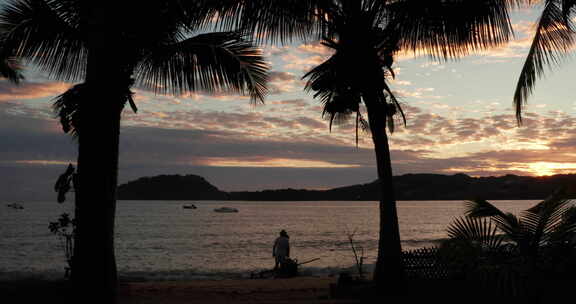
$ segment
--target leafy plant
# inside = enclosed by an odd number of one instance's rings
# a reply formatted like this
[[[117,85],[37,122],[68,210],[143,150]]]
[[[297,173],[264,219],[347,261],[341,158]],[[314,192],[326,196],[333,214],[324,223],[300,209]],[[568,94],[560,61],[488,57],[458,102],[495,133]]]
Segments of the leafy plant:
[[[66,194],[70,191],[72,187],[75,183],[76,172],[75,168],[71,163],[69,165],[64,173],[60,175],[55,184],[54,188],[58,195],[57,199],[58,203],[63,203],[66,198]]]
[[[454,273],[464,277],[475,279],[480,285],[506,295],[527,295],[534,291],[534,284],[540,284],[546,279],[559,279],[576,269],[576,263],[572,262],[576,253],[576,209],[570,200],[566,199],[563,190],[558,190],[545,200],[522,212],[519,216],[502,211],[487,201],[479,199],[466,202],[466,217],[458,218],[447,228],[449,239],[441,245],[441,254]]]
[[[68,213],[62,213],[56,222],[50,222],[49,226],[49,230],[54,234],[58,236],[62,246],[64,250],[66,261],[68,266],[65,269],[65,277],[70,279],[70,274],[73,264],[74,243],[74,239],[76,231],[76,220],[71,218]]]
[[[64,251],[67,264],[68,265],[65,269],[65,277],[70,279],[74,257],[74,247],[77,229],[77,220],[74,218],[70,218],[69,213],[64,213],[54,222],[49,222],[49,229],[52,233],[57,235],[59,238]],[[55,184],[54,188],[58,195],[57,199],[58,203],[63,203],[66,199],[66,195],[73,187],[76,192],[77,182],[76,183],[77,175],[75,167],[71,164],[69,165],[64,173],[60,175]]]
[[[565,198],[563,190],[558,190],[548,198],[528,209],[522,212],[519,217],[511,213],[505,213],[490,203],[484,200],[478,200],[468,201],[466,213],[468,217],[477,218],[488,218],[495,223],[499,230],[514,244],[521,255],[535,257],[541,254],[543,249],[559,248],[567,246],[574,247],[574,238],[576,235],[576,207],[572,206],[572,201]]]

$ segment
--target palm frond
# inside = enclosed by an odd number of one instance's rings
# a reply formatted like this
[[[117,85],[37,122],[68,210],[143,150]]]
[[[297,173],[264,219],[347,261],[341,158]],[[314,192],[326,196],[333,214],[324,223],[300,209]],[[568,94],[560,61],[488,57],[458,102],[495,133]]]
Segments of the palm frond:
[[[211,93],[226,91],[250,95],[253,100],[263,101],[267,91],[266,84],[268,77],[268,65],[262,56],[262,51],[249,41],[243,39],[242,35],[235,32],[218,32],[198,35],[173,44],[157,46],[147,53],[136,69],[137,80],[144,86],[149,87],[157,92],[171,92],[178,94],[188,91],[203,91]]]
[[[322,115],[323,118],[328,118],[330,122],[329,129],[331,130],[333,124],[340,125],[347,123],[351,119],[354,114],[356,114],[357,128],[360,121],[360,116],[361,116],[359,107],[360,101],[360,95],[350,91],[338,91],[334,92],[331,92],[331,97],[325,100]]]
[[[11,0],[0,12],[0,58],[4,59],[12,57],[22,59],[33,63],[52,77],[64,80],[78,79],[83,77],[87,52],[78,29],[77,16],[74,12],[74,4],[79,1],[53,0]]]
[[[302,79],[308,78],[304,90],[308,92],[313,91],[314,93],[313,97],[319,99],[324,104],[323,115],[340,113],[343,114],[357,113],[361,101],[359,92],[354,91],[352,87],[346,81],[345,77],[340,77],[341,73],[338,56],[335,54],[325,61],[312,69],[303,76]]]
[[[405,127],[407,126],[407,122],[405,114],[397,98],[388,85],[384,80],[383,85],[383,87],[388,96],[392,102],[392,103],[387,105],[389,109],[387,113],[390,119],[393,119],[395,115],[400,114],[403,123]]]
[[[76,140],[80,133],[80,104],[81,100],[85,99],[88,92],[86,84],[82,83],[75,85],[62,94],[57,96],[54,100],[52,107],[55,114],[60,121],[61,126],[64,133],[70,133]]]
[[[356,143],[358,146],[358,128],[369,129],[368,124],[363,118],[360,112],[360,105],[365,92],[363,79],[358,73],[357,63],[353,59],[355,55],[362,56],[354,50],[355,46],[341,41],[335,41],[329,38],[325,37],[322,44],[335,50],[334,54],[328,59],[305,74],[302,79],[308,78],[305,87],[306,92],[314,91],[313,97],[318,99],[324,104],[323,117],[328,117],[330,124],[330,130],[334,123],[345,122],[355,114],[355,125]],[[374,75],[380,75],[382,79],[373,80],[373,93],[378,104],[379,114],[383,114],[389,131],[393,133],[395,126],[394,116],[400,113],[405,124],[405,116],[397,99],[385,81],[386,73],[381,69],[380,73]],[[391,67],[393,62],[391,54],[377,54],[382,59],[389,59],[379,63],[382,69],[386,69],[393,71]]]
[[[502,243],[504,239],[502,235],[498,233],[497,225],[493,225],[491,219],[471,217],[461,217],[456,219],[446,228],[449,238],[465,240],[476,243],[482,246],[482,248],[494,250],[498,248]]]
[[[327,8],[335,6],[332,0],[255,0],[247,1],[225,0],[208,0],[221,7],[216,16],[218,25],[226,30],[240,29],[246,34],[253,35],[256,42],[285,43],[296,39],[306,41],[319,39],[322,35],[324,23],[322,22]]]
[[[537,79],[543,76],[544,72],[544,67],[558,64],[561,57],[569,51],[574,42],[572,34],[570,19],[564,19],[564,13],[558,1],[554,0],[547,0],[543,11],[538,22],[535,35],[518,80],[513,100],[516,111],[516,116],[518,124],[522,124],[522,112],[529,96],[533,91]]]
[[[305,84],[304,91],[309,92],[314,91],[314,98],[320,97],[320,100],[324,103],[330,99],[332,95],[336,88],[336,84],[335,81],[337,80],[335,67],[336,63],[336,57],[333,55],[325,61],[313,68],[302,76],[302,80],[308,78]]]
[[[570,206],[564,210],[561,221],[552,226],[549,232],[547,233],[545,241],[550,244],[559,245],[565,245],[574,246],[576,241],[576,206]]]
[[[466,216],[471,217],[494,217],[496,216],[503,217],[506,215],[502,211],[487,201],[482,199],[477,199],[473,200],[465,201],[465,212]]]
[[[429,0],[425,1],[413,0],[400,0],[391,2],[387,7],[389,11],[390,19],[387,31],[399,34],[400,44],[403,49],[410,50],[417,53],[424,53],[438,59],[447,59],[460,57],[474,51],[504,44],[511,38],[513,34],[509,16],[509,10],[518,1],[500,0],[474,1],[447,0]]]
[[[355,125],[356,143],[358,146],[358,128],[363,127],[367,124],[360,112],[361,94],[354,90],[346,80],[346,77],[340,77],[341,73],[338,54],[335,54],[325,61],[312,69],[303,76],[303,79],[308,78],[304,88],[306,92],[314,91],[313,97],[319,99],[323,104],[323,108],[322,117],[329,120],[329,129],[331,130],[333,124],[343,124],[347,122],[355,115]],[[328,40],[326,43],[335,43]]]
[[[562,222],[566,219],[566,215],[571,208],[571,201],[565,198],[563,191],[557,191],[548,198],[529,209],[524,212],[522,217],[525,224],[525,228],[532,237],[531,245],[535,248],[541,246],[549,242],[550,236],[561,227],[568,224]],[[559,238],[557,234],[554,238]]]
[[[54,98],[54,101],[52,107],[54,113],[59,120],[63,131],[65,133],[71,134],[73,138],[77,139],[80,135],[80,105],[82,101],[87,99],[87,94],[91,94],[87,83],[81,83],[73,86],[63,93]],[[133,93],[130,88],[132,80],[122,93],[123,105],[128,102],[134,113],[138,111],[133,99]]]
[[[524,234],[522,221],[516,216],[510,213],[505,213],[487,201],[480,199],[465,201],[465,214],[469,217],[490,217],[507,236],[518,241],[525,238]]]
[[[5,78],[14,83],[18,84],[24,77],[21,71],[21,67],[15,58],[11,57],[0,60],[0,75]]]
[[[565,22],[568,23],[571,14],[576,8],[576,0],[562,0],[562,14]]]
[[[522,219],[511,213],[506,213],[502,216],[492,217],[492,219],[498,226],[498,228],[504,232],[508,238],[516,242],[520,246],[522,246],[530,240],[530,236],[524,227],[525,225]]]

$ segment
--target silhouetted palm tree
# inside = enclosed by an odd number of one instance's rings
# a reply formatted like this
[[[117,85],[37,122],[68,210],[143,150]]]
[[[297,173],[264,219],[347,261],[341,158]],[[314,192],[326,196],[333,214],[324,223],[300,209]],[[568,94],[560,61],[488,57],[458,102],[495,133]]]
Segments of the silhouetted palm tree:
[[[536,80],[544,75],[544,68],[559,64],[562,57],[573,49],[575,29],[572,18],[576,5],[576,1],[572,0],[545,0],[543,3],[543,9],[538,21],[534,38],[524,64],[518,81],[513,100],[516,110],[516,117],[519,124],[522,122],[522,110],[535,86]],[[541,1],[525,1],[527,2],[540,4]]]
[[[55,98],[52,106],[55,113],[60,122],[63,132],[71,135],[74,139],[78,139],[80,132],[80,104],[82,99],[86,99],[87,87],[85,83],[81,83],[73,86],[63,93]],[[81,217],[79,205],[79,178],[78,171],[71,163],[68,168],[59,178],[54,189],[58,192],[58,202],[61,203],[65,201],[65,196],[69,190],[74,189],[74,223],[77,223],[79,218]],[[67,271],[67,277],[73,280],[78,280],[77,262],[80,256],[79,247],[74,245],[81,242],[82,235],[78,232],[77,225],[75,224],[72,247],[73,251],[69,261],[69,267]],[[125,92],[125,98],[128,102],[135,113],[138,111],[132,97],[133,93],[128,87]],[[77,164],[79,163],[79,159],[77,159]]]
[[[390,154],[386,128],[392,133],[394,126],[394,116],[399,115],[404,119],[400,105],[387,83],[387,79],[395,76],[392,67],[395,54],[401,50],[425,53],[439,59],[455,58],[467,54],[471,51],[505,43],[512,33],[507,12],[514,3],[510,1],[369,1],[341,1],[320,1],[315,9],[323,35],[322,44],[335,52],[329,59],[306,74],[307,82],[306,89],[315,92],[314,97],[320,98],[324,105],[323,115],[328,116],[330,123],[355,115],[357,133],[359,125],[370,130],[374,145],[381,193],[380,208],[380,230],[378,256],[374,276],[377,282],[395,283],[403,277],[400,240]],[[366,109],[368,120],[363,119],[361,107],[362,102]]]
[[[78,170],[80,190],[78,194],[78,255],[73,276],[81,287],[99,291],[91,293],[111,301],[117,286],[116,265],[114,253],[114,220],[115,216],[120,121],[122,109],[133,93],[129,90],[134,83],[158,93],[177,93],[200,90],[210,92],[223,90],[250,94],[253,100],[262,100],[266,93],[267,65],[261,56],[261,52],[237,32],[206,33],[192,36],[199,31],[205,31],[215,8],[207,1],[152,0],[148,1],[16,0],[11,0],[0,11],[0,53],[4,59],[15,58],[35,65],[55,79],[84,81],[65,94],[77,96],[78,110],[64,110],[75,123],[74,128],[79,134]],[[78,127],[81,120],[81,132]]]

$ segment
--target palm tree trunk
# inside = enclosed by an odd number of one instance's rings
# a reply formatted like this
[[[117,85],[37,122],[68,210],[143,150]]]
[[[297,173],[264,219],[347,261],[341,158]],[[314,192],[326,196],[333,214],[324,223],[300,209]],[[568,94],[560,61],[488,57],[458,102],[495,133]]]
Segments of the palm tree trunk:
[[[376,157],[378,174],[378,181],[381,194],[379,206],[380,218],[380,227],[379,236],[378,255],[374,273],[374,280],[378,285],[390,287],[395,286],[403,279],[404,271],[403,273],[402,252],[400,238],[392,171],[390,152],[386,130],[386,120],[385,111],[378,100],[378,96],[371,92],[367,94],[363,94],[364,101],[367,107],[368,117],[374,145]]]
[[[116,84],[123,83],[118,79],[123,74],[112,59],[113,54],[97,49],[90,49],[87,69],[86,80],[90,93],[80,104],[80,119],[81,129],[79,139],[78,174],[79,178],[78,209],[78,237],[75,275],[74,282],[78,284],[78,291],[83,293],[90,289],[90,295],[95,295],[101,303],[114,303],[117,286],[117,274],[114,247],[114,231],[115,219],[120,119],[123,101]]]

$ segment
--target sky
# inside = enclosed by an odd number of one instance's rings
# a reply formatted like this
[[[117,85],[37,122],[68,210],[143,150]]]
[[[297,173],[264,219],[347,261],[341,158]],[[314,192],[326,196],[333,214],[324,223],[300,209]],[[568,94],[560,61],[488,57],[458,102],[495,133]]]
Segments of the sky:
[[[198,174],[223,191],[289,188],[323,189],[370,182],[376,179],[375,159],[370,134],[362,133],[356,148],[354,126],[350,123],[330,128],[323,117],[321,104],[304,91],[304,73],[330,56],[330,52],[317,42],[263,46],[264,53],[271,66],[270,93],[263,104],[254,105],[247,97],[224,93],[215,94],[191,93],[179,96],[153,94],[143,90],[135,89],[138,113],[133,113],[128,106],[123,112],[120,151],[119,183],[123,183],[140,177],[164,174]],[[469,56],[456,61],[440,62],[407,54],[398,55],[394,68],[397,77],[389,83],[400,99],[407,116],[407,127],[399,126],[390,137],[394,175],[416,173],[467,174],[474,176],[496,176],[511,174],[536,176],[576,172],[576,95],[573,83],[576,65],[570,56],[539,81],[526,109],[522,127],[516,125],[512,101],[515,85],[531,41],[536,20],[541,7],[516,11],[512,19],[516,37],[508,45]],[[56,200],[52,187],[56,179],[76,157],[76,143],[62,131],[51,109],[52,99],[74,84],[53,80],[28,65],[25,80],[19,87],[0,79],[0,182],[3,186],[0,200]]]

